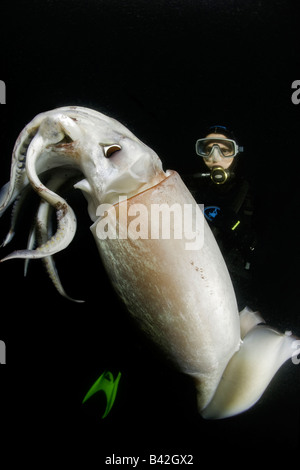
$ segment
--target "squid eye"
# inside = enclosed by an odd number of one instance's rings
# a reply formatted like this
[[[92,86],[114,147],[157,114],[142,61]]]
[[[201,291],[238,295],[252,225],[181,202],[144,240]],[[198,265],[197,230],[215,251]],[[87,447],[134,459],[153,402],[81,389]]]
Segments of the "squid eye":
[[[117,151],[121,150],[123,148],[119,145],[117,144],[114,144],[110,145],[103,145],[104,156],[107,158],[110,158],[112,154],[116,152]]]

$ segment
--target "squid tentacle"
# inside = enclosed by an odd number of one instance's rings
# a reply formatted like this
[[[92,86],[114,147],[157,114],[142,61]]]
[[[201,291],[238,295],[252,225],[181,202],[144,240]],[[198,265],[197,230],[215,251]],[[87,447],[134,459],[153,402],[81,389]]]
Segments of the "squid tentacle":
[[[30,232],[27,246],[27,250],[31,250],[37,243],[37,239],[39,245],[44,245],[53,234],[52,225],[52,216],[54,209],[49,203],[43,200],[40,203],[36,216],[35,223]],[[61,295],[69,300],[79,303],[84,302],[83,300],[78,300],[71,297],[67,294],[62,284],[55,264],[54,257],[51,255],[41,259],[51,280],[56,289],[59,293]],[[69,185],[73,185],[74,181],[78,181],[78,171],[75,169],[67,169],[63,172],[55,173],[47,182],[47,188],[53,191],[57,191],[67,183]],[[24,275],[26,276],[30,259],[31,258],[26,258],[24,266]]]
[[[2,189],[0,196],[0,217],[4,212],[10,206],[21,193],[22,191],[29,183],[26,171],[26,157],[27,149],[31,141],[37,132],[37,127],[34,125],[32,129],[30,123],[23,131],[18,138],[14,147],[11,167],[10,180]]]
[[[36,225],[37,224],[33,223],[31,228],[29,232],[27,244],[27,250],[28,250],[32,251],[36,246],[36,238],[37,240],[36,231]],[[30,259],[31,258],[26,258],[24,262],[24,277],[26,277],[27,276]]]
[[[45,170],[68,164],[74,167],[74,161],[71,163],[69,157],[61,154],[59,159],[55,158],[50,147],[48,152],[46,147],[61,142],[67,135],[72,141],[80,138],[81,132],[74,120],[56,112],[50,111],[38,115],[23,129],[14,146],[12,160],[10,176],[10,180],[2,189],[0,193],[0,217],[10,205],[11,205],[21,192],[30,182],[27,165],[28,161],[28,151],[32,144],[36,144],[40,140],[42,143],[41,150],[47,150],[39,154],[39,159],[36,163],[36,173],[39,174]],[[53,113],[55,117],[52,117]]]
[[[27,176],[32,187],[40,196],[43,199],[56,209],[58,226],[57,232],[48,240],[34,250],[17,250],[5,257],[1,261],[17,258],[42,258],[46,256],[50,256],[66,248],[72,240],[76,231],[76,217],[72,209],[63,198],[44,185],[39,178],[38,173],[44,168],[45,162],[51,158],[48,154],[51,150],[53,145],[58,143],[67,135],[71,135],[71,139],[80,137],[80,131],[71,119],[63,119],[60,117],[56,120],[48,118],[41,123],[38,131],[30,142],[26,156],[26,163],[25,168]],[[58,160],[50,163],[50,168],[55,166],[64,165],[70,160],[70,157],[63,154]],[[42,165],[39,161],[42,155],[43,160]],[[10,193],[13,192],[13,184],[10,188]],[[64,132],[66,127],[68,133]]]
[[[19,217],[24,204],[28,196],[28,195],[32,189],[30,185],[31,184],[28,184],[21,190],[18,196],[17,196],[12,204],[11,219],[10,227],[8,232],[5,238],[2,243],[1,247],[4,247],[8,245],[12,240],[14,238]]]
[[[35,227],[37,234],[38,242],[43,244],[47,242],[49,234],[51,214],[52,212],[50,204],[45,201],[41,201],[36,217],[36,223]],[[59,294],[68,299],[78,303],[85,302],[82,300],[78,300],[73,298],[68,295],[63,287],[55,263],[53,255],[42,258],[42,261],[51,280]],[[30,260],[26,260],[27,262]]]

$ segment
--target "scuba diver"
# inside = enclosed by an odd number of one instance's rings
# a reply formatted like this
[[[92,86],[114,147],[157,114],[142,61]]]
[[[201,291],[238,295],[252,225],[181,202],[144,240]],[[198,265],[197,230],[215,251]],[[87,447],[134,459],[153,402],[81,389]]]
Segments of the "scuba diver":
[[[226,127],[217,125],[209,128],[204,137],[197,140],[196,145],[196,154],[201,157],[203,171],[193,174],[187,183],[197,202],[204,205],[204,215],[218,243],[230,273],[236,292],[239,305],[242,309],[246,305],[251,306],[247,301],[247,297],[253,301],[253,295],[251,287],[252,273],[251,269],[256,242],[256,235],[254,227],[254,208],[249,183],[240,172],[239,156],[243,149],[237,143],[233,133]]]

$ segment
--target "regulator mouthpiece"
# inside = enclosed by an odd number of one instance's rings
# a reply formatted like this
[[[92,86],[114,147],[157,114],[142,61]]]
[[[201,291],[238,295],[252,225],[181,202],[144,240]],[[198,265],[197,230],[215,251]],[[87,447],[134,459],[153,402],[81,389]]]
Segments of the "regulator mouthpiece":
[[[217,167],[213,167],[210,174],[211,180],[216,184],[224,184],[228,179],[230,175],[230,174],[229,170],[227,170],[220,166],[215,166]]]

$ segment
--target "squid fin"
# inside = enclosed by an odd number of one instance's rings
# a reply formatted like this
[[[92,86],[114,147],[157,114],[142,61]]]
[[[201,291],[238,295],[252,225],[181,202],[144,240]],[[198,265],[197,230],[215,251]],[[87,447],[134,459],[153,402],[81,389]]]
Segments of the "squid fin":
[[[247,410],[257,402],[267,387],[277,371],[285,361],[293,356],[295,352],[293,344],[296,338],[292,336],[290,332],[282,334],[271,328],[264,325],[259,325],[251,329],[244,338],[239,351],[234,354],[230,360],[224,372],[214,396],[205,409],[200,411],[203,417],[207,419],[219,419],[233,416]]]
[[[246,306],[240,313],[239,315],[240,323],[240,329],[241,339],[243,339],[249,331],[259,324],[261,323],[265,323],[265,322],[260,313],[256,311],[252,311],[251,309]]]

